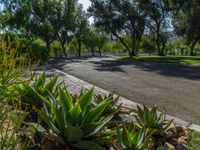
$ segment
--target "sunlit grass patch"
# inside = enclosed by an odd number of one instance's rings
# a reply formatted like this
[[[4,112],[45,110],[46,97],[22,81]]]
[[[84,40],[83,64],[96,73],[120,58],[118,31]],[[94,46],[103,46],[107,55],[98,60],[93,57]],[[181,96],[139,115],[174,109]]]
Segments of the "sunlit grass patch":
[[[143,56],[135,57],[124,56],[115,58],[113,59],[117,60],[131,60],[139,62],[154,62],[167,63],[171,63],[182,64],[191,65],[200,66],[200,56]]]
[[[186,145],[188,150],[199,150],[200,148],[200,132],[193,131],[189,131],[188,136],[188,141]]]

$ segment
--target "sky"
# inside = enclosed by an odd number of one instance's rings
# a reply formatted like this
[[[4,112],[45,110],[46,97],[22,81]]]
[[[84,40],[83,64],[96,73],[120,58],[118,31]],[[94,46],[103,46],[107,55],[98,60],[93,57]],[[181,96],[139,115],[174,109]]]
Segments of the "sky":
[[[83,4],[83,5],[84,10],[88,10],[87,9],[91,4],[92,3],[88,0],[79,0],[79,3]]]
[[[82,4],[83,4],[83,9],[86,11],[91,4],[90,0],[79,0],[79,3]],[[91,25],[94,21],[92,17],[90,17],[89,20],[89,21]]]

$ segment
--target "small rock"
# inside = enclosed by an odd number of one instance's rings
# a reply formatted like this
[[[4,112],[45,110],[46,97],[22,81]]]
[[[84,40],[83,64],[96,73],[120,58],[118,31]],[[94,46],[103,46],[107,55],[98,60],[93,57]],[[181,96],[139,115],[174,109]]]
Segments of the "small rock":
[[[183,131],[189,131],[189,128],[185,126],[179,126],[181,127]]]
[[[181,138],[178,138],[178,143],[181,144],[185,144],[186,142],[184,138],[183,137],[179,137]]]
[[[176,131],[178,132],[182,132],[183,131],[183,127],[181,126],[176,126]]]
[[[169,128],[168,131],[173,131],[171,132],[176,133],[176,127],[174,123],[172,123]]]
[[[168,131],[166,137],[168,138],[172,138],[176,136],[174,132],[172,131]]]
[[[165,147],[163,146],[159,146],[159,148],[158,146],[156,150],[167,150],[163,148]]]
[[[184,131],[180,131],[182,132],[178,132],[178,136],[181,137],[182,136],[186,136],[186,132]]]
[[[160,146],[163,146],[166,140],[167,139],[162,138],[158,138],[157,140],[157,144]]]
[[[174,146],[171,144],[167,142],[164,144],[164,150],[175,150]]]
[[[177,144],[176,146],[176,150],[186,150],[186,147],[185,146],[181,144]]]
[[[171,138],[171,140],[170,138],[168,142],[173,145],[176,146],[178,144],[178,140],[175,138]]]

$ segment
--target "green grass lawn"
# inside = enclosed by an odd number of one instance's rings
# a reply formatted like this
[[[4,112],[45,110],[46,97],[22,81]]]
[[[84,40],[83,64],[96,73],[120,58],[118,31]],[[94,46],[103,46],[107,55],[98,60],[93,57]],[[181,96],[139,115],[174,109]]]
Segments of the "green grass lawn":
[[[121,56],[123,57],[118,57],[114,59],[117,60],[131,60],[139,62],[154,62],[169,63],[184,64],[191,65],[200,66],[200,56],[141,56],[137,57]]]
[[[190,150],[200,150],[200,132],[193,131],[189,131],[188,135],[187,136],[188,140],[186,144],[187,149]]]

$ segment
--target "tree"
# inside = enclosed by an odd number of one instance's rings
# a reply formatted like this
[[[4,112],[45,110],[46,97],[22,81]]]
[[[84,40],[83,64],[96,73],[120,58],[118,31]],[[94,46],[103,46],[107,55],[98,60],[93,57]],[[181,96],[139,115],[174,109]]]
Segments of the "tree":
[[[95,56],[94,51],[95,53],[95,49],[97,46],[99,41],[98,40],[98,36],[95,32],[94,30],[90,29],[85,37],[84,42],[85,46],[91,51],[92,56]]]
[[[96,27],[108,33],[112,33],[124,46],[128,51],[130,56],[137,56],[138,54],[138,49],[141,38],[145,28],[146,22],[146,17],[147,15],[144,10],[139,0],[135,0],[131,1],[127,0],[120,1],[122,0],[114,0],[116,1],[111,0],[103,1],[95,0],[91,0],[92,4],[92,5],[88,10],[89,14],[94,17],[94,22]],[[128,46],[124,40],[123,36],[130,33],[132,41],[131,47]]]
[[[85,11],[83,11],[83,6],[79,4],[77,12],[76,25],[75,36],[77,41],[77,45],[78,49],[77,50],[79,58],[81,55],[81,50],[82,44],[84,40],[88,30],[89,26],[89,24],[87,19],[88,19],[86,15]]]
[[[38,37],[45,41],[48,52],[50,49],[50,44],[56,39],[57,33],[59,28],[57,27],[60,23],[56,22],[56,18],[55,13],[56,15],[59,7],[58,2],[59,1],[51,0],[1,0],[1,2],[4,6],[5,7],[5,11],[8,11],[11,15],[10,26],[11,26],[19,31],[17,32],[26,31],[23,33],[31,33],[29,34],[32,38],[33,35]]]
[[[170,20],[169,15],[169,11],[167,3],[166,5],[166,0],[143,0],[143,5],[145,6],[146,10],[148,13],[148,17],[147,26],[150,31],[154,36],[155,38],[155,42],[157,47],[158,55],[163,56],[165,55],[165,51],[166,43],[165,33],[166,33],[169,26],[168,23]]]
[[[103,47],[107,42],[107,37],[102,33],[93,27],[90,27],[88,30],[87,35],[85,37],[84,42],[85,46],[91,50],[91,53],[93,57],[94,55],[95,50],[97,47],[100,57],[101,55],[101,50]]]
[[[63,52],[66,58],[67,55],[66,50],[66,46],[72,39],[73,38],[76,27],[76,22],[77,12],[76,14],[77,8],[77,0],[60,0],[59,3],[59,11],[57,13],[57,23],[60,23],[58,27],[59,28],[58,31],[57,35],[58,39],[59,40],[62,47]]]
[[[142,49],[144,53],[148,53],[150,57],[152,54],[152,53],[156,52],[156,47],[154,42],[153,39],[152,35],[144,35],[142,39],[141,46]]]
[[[177,34],[182,36],[186,38],[187,44],[190,45],[190,55],[195,55],[195,54],[194,50],[196,45],[200,40],[200,2],[197,0],[192,0],[190,1],[186,1],[188,2],[184,3],[184,7],[180,8],[182,9],[177,12],[174,12],[173,21],[174,26],[177,33]]]
[[[108,39],[107,36],[101,33],[97,34],[100,35],[98,37],[98,41],[97,46],[100,57],[102,54],[102,52],[101,51],[104,46],[108,43]]]

